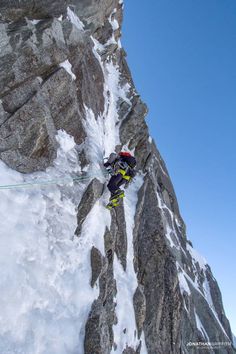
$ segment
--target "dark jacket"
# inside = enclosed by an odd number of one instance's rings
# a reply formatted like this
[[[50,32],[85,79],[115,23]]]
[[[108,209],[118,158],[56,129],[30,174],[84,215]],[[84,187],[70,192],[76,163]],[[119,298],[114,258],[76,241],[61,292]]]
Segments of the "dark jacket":
[[[107,167],[111,166],[115,173],[116,173],[120,170],[119,169],[125,170],[127,176],[129,176],[133,178],[135,176],[135,172],[136,160],[133,156],[119,156],[119,155],[115,153],[111,153],[106,163],[104,163],[104,166]]]

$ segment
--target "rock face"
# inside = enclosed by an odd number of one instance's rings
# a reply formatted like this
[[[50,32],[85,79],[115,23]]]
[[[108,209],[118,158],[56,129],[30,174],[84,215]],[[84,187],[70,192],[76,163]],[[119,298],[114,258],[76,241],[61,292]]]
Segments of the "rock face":
[[[105,232],[100,238],[101,249],[89,243],[91,275],[89,286],[97,291],[97,295],[91,306],[88,317],[84,325],[84,354],[171,354],[194,352],[193,342],[225,342],[219,349],[207,346],[205,353],[235,354],[230,326],[224,312],[220,291],[209,266],[196,252],[187,238],[174,190],[164,162],[149,134],[145,119],[147,108],[136,92],[120,41],[123,5],[121,0],[83,0],[61,1],[2,0],[0,6],[0,157],[10,168],[25,174],[44,170],[52,164],[56,157],[58,146],[56,135],[59,130],[63,130],[74,138],[77,148],[81,167],[85,174],[96,165],[101,171],[97,178],[91,178],[83,192],[78,209],[76,234],[80,240],[84,222],[97,210],[108,220]],[[104,178],[100,166],[104,155],[122,149],[133,151],[137,159],[138,176],[129,189],[123,205],[109,213],[104,209],[103,200],[109,196],[103,186]]]
[[[78,216],[77,220],[78,222],[78,226],[75,232],[78,237],[80,235],[83,223],[89,213],[97,200],[102,194],[103,188],[103,183],[99,182],[95,177],[89,184],[84,192],[83,196],[78,207]]]

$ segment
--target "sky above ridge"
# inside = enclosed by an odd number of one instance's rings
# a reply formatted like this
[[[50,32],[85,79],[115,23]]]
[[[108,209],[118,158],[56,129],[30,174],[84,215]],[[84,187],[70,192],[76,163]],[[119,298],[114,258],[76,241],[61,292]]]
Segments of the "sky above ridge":
[[[137,90],[150,109],[147,119],[151,135],[154,139],[165,161],[174,185],[182,215],[186,223],[188,238],[193,242],[193,246],[206,258],[220,287],[226,314],[231,324],[232,331],[236,334],[236,283],[235,279],[236,259],[235,253],[236,249],[236,141],[235,137],[236,131],[236,0],[181,0],[177,1],[169,0],[130,1],[126,0],[125,4],[122,43],[127,53],[127,58]]]

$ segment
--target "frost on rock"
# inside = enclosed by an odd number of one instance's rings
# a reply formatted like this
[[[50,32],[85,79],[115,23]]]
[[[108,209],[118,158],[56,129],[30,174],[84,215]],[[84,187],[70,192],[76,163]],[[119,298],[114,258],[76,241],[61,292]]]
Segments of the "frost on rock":
[[[65,62],[60,63],[60,67],[62,67],[69,73],[72,78],[72,80],[75,80],[76,79],[76,75],[72,72],[72,66],[68,59],[64,61]]]
[[[40,21],[43,21],[41,20],[30,20],[30,22],[34,25],[38,24]]]

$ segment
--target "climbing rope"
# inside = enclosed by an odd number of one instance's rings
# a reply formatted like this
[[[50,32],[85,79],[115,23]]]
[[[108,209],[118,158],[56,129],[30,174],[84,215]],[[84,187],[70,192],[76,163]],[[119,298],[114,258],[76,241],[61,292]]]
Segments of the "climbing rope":
[[[0,185],[0,190],[10,189],[27,188],[34,188],[38,186],[42,186],[53,185],[62,184],[64,185],[69,184],[73,182],[80,182],[89,180],[91,177],[95,177],[98,175],[92,174],[85,174],[78,176],[74,177],[70,177],[58,178],[50,180],[44,180],[38,179],[40,180],[34,180],[16,184],[12,184]],[[106,177],[108,174],[105,170],[102,174]]]

